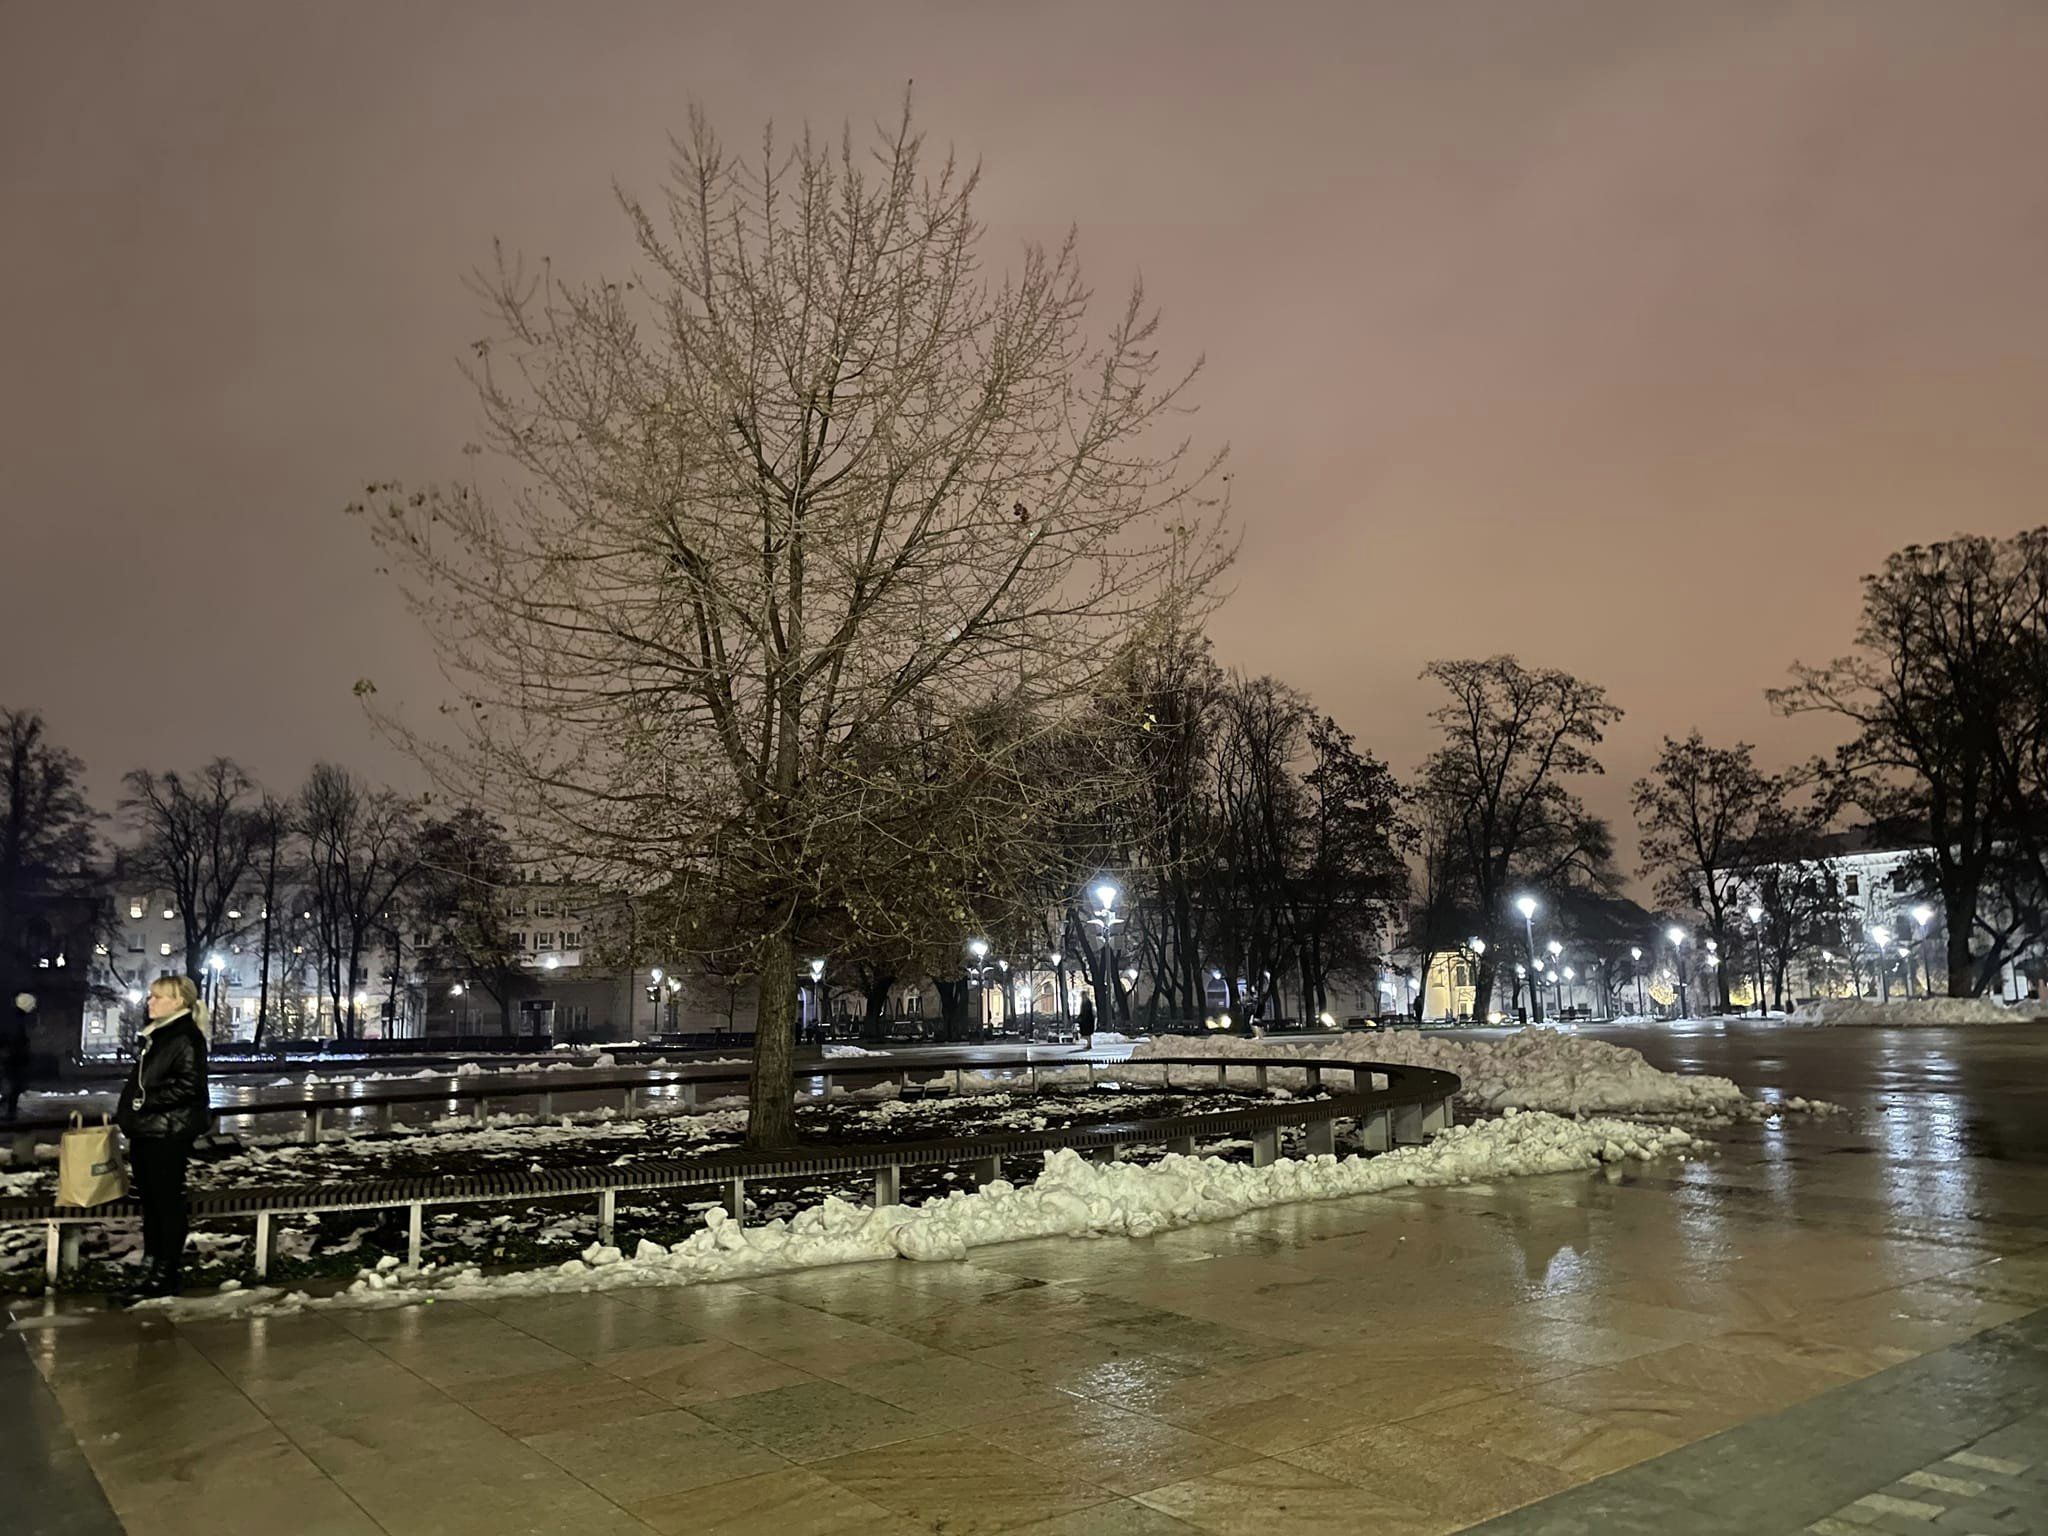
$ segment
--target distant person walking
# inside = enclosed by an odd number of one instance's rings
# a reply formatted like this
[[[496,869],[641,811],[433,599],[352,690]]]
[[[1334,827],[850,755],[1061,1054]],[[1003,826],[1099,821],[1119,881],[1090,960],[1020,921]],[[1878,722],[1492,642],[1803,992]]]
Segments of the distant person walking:
[[[195,983],[187,976],[168,976],[151,983],[146,1004],[148,1020],[141,1034],[136,1063],[120,1096],[115,1122],[128,1139],[132,1187],[143,1208],[145,1275],[140,1297],[169,1296],[179,1292],[188,1221],[186,1194],[187,1167],[194,1142],[210,1125],[204,1010]]]
[[[32,1026],[37,1007],[37,999],[26,991],[16,994],[0,1019],[0,1074],[5,1080],[4,1102],[5,1118],[11,1122],[18,1118],[19,1099],[28,1084],[32,1056]]]
[[[1092,996],[1084,996],[1080,1004],[1077,1017],[1077,1028],[1086,1049],[1092,1049],[1093,1035],[1095,1031],[1096,1013]]]

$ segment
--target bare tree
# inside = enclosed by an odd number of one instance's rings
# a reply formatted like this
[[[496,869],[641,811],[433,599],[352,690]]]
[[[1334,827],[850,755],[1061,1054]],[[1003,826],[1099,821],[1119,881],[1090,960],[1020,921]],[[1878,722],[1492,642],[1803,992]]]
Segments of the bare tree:
[[[252,1046],[260,1051],[271,1018],[273,965],[286,950],[280,939],[290,930],[292,889],[301,875],[291,806],[266,793],[252,815],[255,847],[252,862],[260,905],[257,919],[259,934],[259,997]]]
[[[1473,895],[1490,944],[1478,963],[1474,1017],[1487,1017],[1506,899],[1516,879],[1549,885],[1582,877],[1604,882],[1612,845],[1605,826],[1587,813],[1563,781],[1603,770],[1591,750],[1623,712],[1608,702],[1604,689],[1559,670],[1526,668],[1513,656],[1434,662],[1422,674],[1447,688],[1451,701],[1432,714],[1446,741],[1424,764],[1426,790],[1454,809]]]
[[[1666,737],[1652,775],[1637,781],[1632,790],[1645,875],[1655,876],[1657,898],[1674,909],[1689,907],[1696,911],[1724,955],[1734,956],[1732,913],[1754,882],[1752,867],[1759,831],[1784,798],[1785,785],[1755,767],[1753,746],[1742,742],[1726,748],[1710,746],[1696,730],[1682,741]],[[1729,965],[1725,962],[1716,970],[1721,1010],[1731,1008]]]
[[[262,846],[261,792],[246,771],[230,759],[216,758],[191,775],[136,769],[125,776],[121,809],[133,837],[123,856],[133,873],[170,896],[184,931],[184,970],[195,982],[206,983],[208,961],[221,947],[236,942],[255,920],[244,911],[248,882]]]
[[[1980,957],[1971,950],[1983,897],[2011,819],[1998,791],[2002,701],[2013,696],[2016,600],[2014,573],[1997,540],[1963,536],[1930,546],[1910,546],[1889,557],[1881,571],[1866,577],[1856,652],[1821,667],[1796,665],[1792,684],[1769,695],[1781,712],[1827,714],[1846,722],[1855,733],[1820,770],[1840,801],[1860,807],[1872,824],[1911,834],[1927,848],[1924,875],[1940,894],[1946,915],[1948,991],[1955,996],[1977,996],[1995,973],[1996,951]]]
[[[305,846],[307,881],[327,992],[340,1038],[357,1039],[360,1025],[357,1001],[366,980],[364,961],[373,935],[386,929],[395,900],[420,870],[416,807],[388,789],[371,789],[343,768],[319,763],[312,771],[295,805],[297,830]]]
[[[32,900],[58,883],[81,884],[96,847],[96,817],[83,796],[84,765],[76,755],[50,742],[42,715],[31,711],[0,708],[0,812],[0,998],[11,998],[22,984],[23,948]]]
[[[464,987],[481,986],[499,1008],[502,1032],[515,1034],[513,1008],[528,982],[522,950],[506,916],[505,895],[516,879],[515,853],[502,828],[482,811],[466,807],[424,826],[419,834],[420,868],[411,903],[431,935],[425,959],[431,970],[461,976]]]
[[[641,267],[617,280],[568,281],[503,259],[478,284],[498,323],[474,370],[490,435],[521,484],[502,501],[468,486],[414,493],[376,486],[362,508],[460,691],[456,744],[399,731],[439,778],[603,883],[672,892],[669,910],[727,913],[722,933],[678,932],[711,952],[744,945],[761,982],[749,1139],[767,1145],[794,1138],[790,1074],[798,949],[826,919],[872,920],[864,872],[894,859],[905,804],[927,803],[916,776],[875,773],[873,743],[905,719],[943,740],[962,716],[991,709],[1057,729],[1118,657],[1120,638],[1199,609],[1225,558],[1213,469],[1167,436],[1189,376],[1165,376],[1141,293],[1093,330],[1074,245],[1026,248],[999,282],[983,274],[973,172],[929,154],[906,114],[869,147],[803,139],[742,163],[694,112],[662,206],[625,199]],[[954,848],[931,874],[970,896],[1002,845]],[[1001,737],[977,770],[986,782],[1010,776],[1032,733]]]

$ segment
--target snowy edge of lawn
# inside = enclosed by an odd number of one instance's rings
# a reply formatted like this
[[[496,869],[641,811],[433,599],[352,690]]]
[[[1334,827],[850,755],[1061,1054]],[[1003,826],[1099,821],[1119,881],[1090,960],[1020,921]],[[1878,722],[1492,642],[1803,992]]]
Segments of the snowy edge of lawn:
[[[1066,1148],[1048,1155],[1043,1173],[1027,1186],[1000,1181],[914,1206],[865,1207],[833,1198],[790,1219],[743,1228],[721,1208],[710,1212],[705,1227],[671,1248],[643,1240],[632,1255],[598,1245],[553,1268],[486,1276],[476,1265],[406,1267],[387,1257],[339,1293],[323,1296],[229,1283],[219,1293],[146,1302],[139,1307],[183,1320],[402,1306],[437,1300],[468,1301],[726,1281],[787,1270],[892,1258],[925,1261],[958,1260],[976,1247],[1043,1237],[1142,1236],[1289,1203],[1596,1167],[1684,1154],[1701,1143],[1687,1130],[1612,1119],[1575,1119],[1509,1110],[1502,1118],[1441,1131],[1429,1143],[1372,1156],[1284,1158],[1262,1168],[1212,1158],[1170,1155],[1155,1164],[1093,1163]]]
[[[1332,1041],[1292,1044],[1230,1036],[1156,1038],[1133,1049],[1130,1064],[1141,1069],[1150,1056],[1259,1057],[1338,1065],[1351,1058],[1445,1070],[1461,1078],[1459,1098],[1495,1112],[1516,1109],[1565,1115],[1650,1114],[1714,1120],[1751,1120],[1782,1112],[1833,1113],[1839,1106],[1801,1098],[1755,1099],[1725,1076],[1672,1073],[1656,1068],[1636,1049],[1562,1030],[1535,1025],[1495,1039],[1463,1039],[1399,1028]],[[1266,1078],[1271,1086],[1298,1090],[1307,1080],[1300,1069],[1272,1068]]]

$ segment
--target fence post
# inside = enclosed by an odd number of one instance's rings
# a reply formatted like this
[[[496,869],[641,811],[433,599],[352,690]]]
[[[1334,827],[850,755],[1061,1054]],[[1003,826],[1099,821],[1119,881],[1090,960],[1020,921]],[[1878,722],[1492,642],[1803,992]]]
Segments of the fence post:
[[[1277,1129],[1269,1128],[1252,1134],[1253,1167],[1260,1168],[1268,1166],[1277,1160],[1279,1153],[1279,1141]]]
[[[745,1221],[746,1209],[743,1178],[733,1177],[727,1181],[727,1190],[726,1201],[730,1217],[735,1224],[743,1226]]]
[[[680,1084],[680,1098],[684,1112],[693,1113],[698,1109],[698,1093],[697,1084],[692,1080],[685,1079]]]
[[[390,1131],[393,1123],[393,1105],[387,1101],[379,1102],[377,1107],[376,1126],[379,1131],[386,1132]]]
[[[1312,1121],[1307,1127],[1306,1148],[1309,1155],[1334,1155],[1336,1150],[1334,1124],[1330,1119]]]
[[[488,1097],[479,1096],[474,1102],[474,1120],[479,1127],[487,1123],[490,1112],[490,1102]]]
[[[253,1277],[260,1281],[267,1277],[271,1257],[272,1243],[272,1220],[270,1211],[258,1211],[256,1218],[256,1226],[253,1261]]]
[[[408,1205],[408,1266],[416,1270],[420,1266],[423,1247],[423,1209],[421,1201],[414,1201]]]
[[[1196,1154],[1195,1138],[1190,1135],[1168,1138],[1165,1144],[1165,1150],[1170,1155],[1192,1156]]]
[[[1421,1144],[1425,1139],[1424,1109],[1421,1104],[1398,1105],[1393,1112],[1393,1140],[1396,1145],[1406,1145]]]
[[[1264,1064],[1260,1064],[1255,1067],[1255,1083],[1258,1090],[1263,1093],[1269,1089],[1269,1067]]]
[[[58,1282],[61,1270],[61,1224],[52,1220],[47,1224],[45,1265],[46,1269],[46,1284],[53,1289]]]
[[[539,1118],[544,1121],[553,1119],[553,1095],[552,1091],[541,1093],[539,1103]]]
[[[1448,1129],[1453,1125],[1453,1102],[1449,1097],[1424,1106],[1422,1129],[1425,1134]]]
[[[621,1114],[629,1118],[633,1115],[635,1099],[637,1090],[632,1087],[627,1087],[621,1093]]]
[[[616,1190],[607,1189],[601,1192],[599,1198],[597,1236],[598,1244],[608,1246],[614,1241],[616,1209]]]
[[[1390,1115],[1384,1110],[1371,1110],[1360,1118],[1359,1127],[1362,1149],[1371,1152],[1382,1152],[1390,1150],[1393,1144]]]
[[[979,1184],[985,1185],[999,1180],[1002,1175],[1002,1160],[1000,1155],[991,1155],[976,1162],[974,1166],[975,1176]]]
[[[1321,1067],[1314,1065],[1305,1066],[1305,1089],[1310,1090],[1319,1090],[1322,1085]]]
[[[900,1204],[901,1172],[899,1165],[890,1164],[875,1170],[874,1179],[874,1209]]]
[[[321,1121],[321,1112],[316,1107],[306,1110],[302,1136],[303,1145],[317,1145],[320,1137]]]

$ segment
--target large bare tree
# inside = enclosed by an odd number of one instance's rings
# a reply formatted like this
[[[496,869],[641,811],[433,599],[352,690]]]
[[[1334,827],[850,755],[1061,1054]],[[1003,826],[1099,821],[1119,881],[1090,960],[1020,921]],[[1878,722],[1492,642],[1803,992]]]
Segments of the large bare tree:
[[[232,759],[216,758],[192,773],[137,768],[126,775],[121,809],[132,835],[122,859],[134,873],[169,896],[183,926],[185,974],[204,985],[209,961],[221,947],[236,941],[259,919],[242,909],[263,848],[262,793],[250,775]]]
[[[473,366],[490,438],[514,482],[506,490],[374,488],[361,506],[453,679],[459,740],[404,733],[436,775],[582,877],[673,894],[668,909],[722,914],[688,936],[714,956],[746,951],[762,987],[749,1136],[758,1145],[791,1140],[795,958],[812,933],[883,922],[865,871],[903,859],[904,807],[929,803],[925,775],[876,769],[882,737],[911,729],[921,742],[979,740],[981,803],[1036,734],[955,736],[957,722],[990,709],[1058,731],[1133,633],[1198,610],[1225,560],[1221,473],[1175,434],[1190,373],[1166,373],[1142,292],[1105,317],[1092,314],[1074,243],[1021,249],[1000,273],[983,268],[975,172],[929,152],[906,113],[867,143],[804,138],[739,159],[695,112],[659,204],[624,198],[638,264],[613,278],[573,280],[502,257],[477,283],[496,321]],[[1001,847],[1000,826],[953,822],[984,845],[918,851],[926,875],[971,895]]]
[[[1547,887],[1582,880],[1608,884],[1612,842],[1604,823],[1588,814],[1566,781],[1603,770],[1592,750],[1623,711],[1609,702],[1603,688],[1560,670],[1525,667],[1516,657],[1502,654],[1488,659],[1431,662],[1422,675],[1444,686],[1451,699],[1432,714],[1445,742],[1423,765],[1423,792],[1451,809],[1463,847],[1463,861],[1489,949],[1480,957],[1475,989],[1474,1017],[1486,1018],[1505,922],[1505,904],[1517,880]]]
[[[56,887],[84,888],[87,868],[97,847],[96,816],[84,797],[84,765],[76,755],[50,741],[42,715],[33,711],[0,708],[0,1001],[11,998],[26,978],[26,929],[34,899]]]

